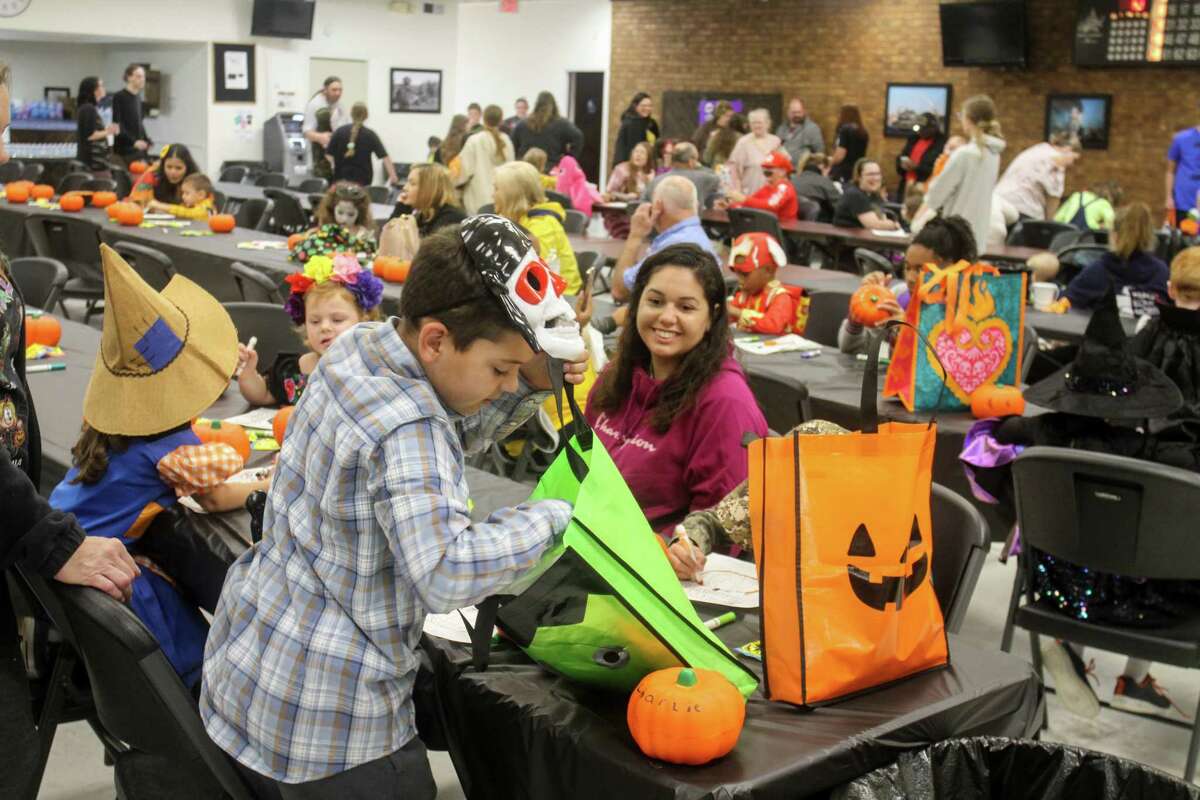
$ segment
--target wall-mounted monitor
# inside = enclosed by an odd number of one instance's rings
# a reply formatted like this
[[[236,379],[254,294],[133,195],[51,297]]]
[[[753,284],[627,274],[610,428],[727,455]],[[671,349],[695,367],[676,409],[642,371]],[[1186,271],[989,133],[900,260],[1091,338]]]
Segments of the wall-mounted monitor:
[[[311,39],[315,0],[254,0],[253,5],[251,35],[255,36],[306,39]]]
[[[943,60],[944,66],[1026,66],[1028,57],[1026,8],[1023,0],[997,0],[990,2],[942,3],[939,8],[941,25]]]

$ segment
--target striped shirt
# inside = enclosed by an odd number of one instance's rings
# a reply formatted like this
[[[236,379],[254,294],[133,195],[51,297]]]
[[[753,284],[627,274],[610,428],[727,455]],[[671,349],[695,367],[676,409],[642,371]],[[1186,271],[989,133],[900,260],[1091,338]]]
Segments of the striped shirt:
[[[547,395],[524,386],[466,418],[444,408],[420,365],[402,341],[392,321],[359,325],[341,336],[319,362],[295,410],[270,489],[262,541],[236,561],[229,572],[207,641],[200,711],[210,738],[246,767],[284,783],[308,782],[342,772],[400,749],[416,734],[411,692],[418,665],[416,652],[426,612],[446,612],[481,601],[528,569],[566,527],[572,509],[563,501],[542,501],[496,512],[484,524],[471,523],[463,456],[498,440],[528,418]]]

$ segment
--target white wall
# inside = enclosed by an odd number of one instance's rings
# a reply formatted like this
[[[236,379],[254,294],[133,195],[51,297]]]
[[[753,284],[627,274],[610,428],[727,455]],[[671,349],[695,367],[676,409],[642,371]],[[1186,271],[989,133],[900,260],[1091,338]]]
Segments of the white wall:
[[[458,12],[458,62],[455,109],[464,113],[469,102],[496,103],[505,109],[505,116],[512,115],[514,99],[524,95],[532,104],[540,90],[553,92],[563,114],[568,115],[568,72],[604,71],[606,99],[611,52],[611,0],[520,0],[517,14],[500,13],[498,2],[462,4]],[[607,163],[607,155],[601,152],[601,164]]]
[[[81,79],[89,75],[103,75],[104,48],[97,44],[73,44],[68,47],[61,42],[42,41],[30,42],[5,40],[0,42],[0,59],[13,66],[13,84],[11,94],[13,101],[26,102],[42,99],[44,86],[69,87],[71,96],[75,97]]]

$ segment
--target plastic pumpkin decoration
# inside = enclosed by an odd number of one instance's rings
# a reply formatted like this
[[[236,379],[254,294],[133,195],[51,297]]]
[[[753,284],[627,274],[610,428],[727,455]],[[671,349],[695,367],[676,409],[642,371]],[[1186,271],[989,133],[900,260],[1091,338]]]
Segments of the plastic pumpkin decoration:
[[[289,405],[281,408],[274,417],[272,423],[272,429],[273,437],[278,444],[282,445],[290,417],[294,409],[294,406]]]
[[[97,191],[92,196],[91,205],[98,208],[105,208],[115,204],[118,200],[117,193],[109,191]]]
[[[745,718],[745,702],[738,689],[717,671],[675,667],[652,672],[641,681],[632,693],[627,711],[627,723],[633,738],[643,753],[649,757],[676,764],[701,765],[726,755],[737,743]]]
[[[133,203],[120,204],[121,208],[117,212],[116,219],[119,224],[123,226],[136,226],[141,224],[143,220],[143,211],[141,207]]]
[[[307,233],[294,233],[288,237],[287,242],[288,251],[294,251],[298,244],[304,241],[307,237]]]
[[[122,208],[131,204],[127,202],[118,202],[107,206],[106,211],[108,218],[115,221]]]
[[[208,222],[210,229],[216,233],[230,233],[236,228],[236,219],[233,215],[227,214],[216,214],[209,217]]]
[[[140,160],[130,163],[128,168],[130,173],[137,175],[144,173],[147,170],[148,166],[147,162]]]
[[[85,203],[83,195],[75,193],[63,194],[59,201],[59,206],[62,211],[67,212],[80,212],[84,207]]]
[[[980,419],[995,417],[1014,416],[1019,416],[1023,414],[1025,409],[1025,401],[1021,390],[1014,386],[1001,386],[993,384],[989,384],[976,389],[971,396],[971,411],[973,416]]]
[[[51,199],[55,193],[53,186],[45,184],[38,184],[33,186],[29,195],[35,199]]]
[[[403,283],[407,278],[411,264],[411,261],[389,256],[376,256],[373,265],[373,271],[376,276],[390,282]]]
[[[192,425],[192,430],[203,443],[222,443],[230,445],[241,455],[244,461],[248,460],[250,455],[250,441],[244,429],[239,425],[218,420],[196,420]]]
[[[852,320],[869,327],[873,327],[890,318],[892,314],[879,308],[879,304],[885,300],[895,302],[895,295],[887,287],[876,284],[864,284],[857,289],[850,298],[849,313]]]
[[[7,184],[5,190],[6,201],[17,204],[29,202],[30,197],[30,188],[18,182]]]
[[[50,347],[57,346],[61,339],[62,330],[61,323],[54,317],[48,314],[42,314],[37,316],[27,315],[25,319],[25,343],[27,347],[33,344],[42,344]]]

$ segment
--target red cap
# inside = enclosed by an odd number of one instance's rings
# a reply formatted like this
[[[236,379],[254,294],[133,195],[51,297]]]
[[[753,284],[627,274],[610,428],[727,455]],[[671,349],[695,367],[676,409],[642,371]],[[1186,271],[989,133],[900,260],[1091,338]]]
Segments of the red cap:
[[[775,238],[768,234],[760,232],[751,232],[740,235],[734,242],[730,252],[728,265],[734,272],[750,273],[761,267],[773,264],[777,269],[787,264],[786,254]]]
[[[788,174],[794,173],[795,169],[790,157],[784,152],[780,151],[775,151],[760,164],[763,169],[780,169],[785,170]]]

